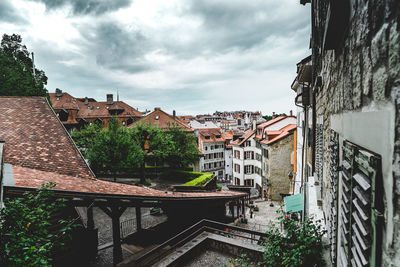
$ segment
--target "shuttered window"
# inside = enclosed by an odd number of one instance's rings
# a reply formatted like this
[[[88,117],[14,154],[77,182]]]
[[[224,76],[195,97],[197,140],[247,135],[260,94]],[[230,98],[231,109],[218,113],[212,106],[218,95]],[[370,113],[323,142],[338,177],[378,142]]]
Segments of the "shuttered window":
[[[381,245],[381,240],[383,205],[383,188],[381,172],[381,160],[380,156],[366,150],[346,140],[343,143],[341,170],[342,174],[341,185],[341,192],[340,227],[341,237],[339,266],[376,266],[376,262],[380,262],[380,253],[377,253]]]
[[[339,139],[338,135],[335,131],[331,130],[330,134],[329,145],[328,147],[330,156],[329,161],[329,176],[330,190],[328,193],[328,210],[327,227],[330,250],[331,261],[334,267],[336,264],[337,247],[338,211],[338,176],[339,154]]]

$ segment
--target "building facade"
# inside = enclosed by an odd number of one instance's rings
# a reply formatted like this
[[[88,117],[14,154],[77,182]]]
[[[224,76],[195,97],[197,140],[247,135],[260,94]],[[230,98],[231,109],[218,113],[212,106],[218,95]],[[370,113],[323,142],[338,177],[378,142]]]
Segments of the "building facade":
[[[201,172],[211,172],[216,176],[219,181],[225,178],[225,141],[222,130],[218,128],[213,129],[199,129],[194,132],[198,135],[198,140],[199,148],[203,156],[200,159],[199,167]]]
[[[303,186],[307,189],[309,176],[313,176],[321,196],[321,207],[325,215],[330,247],[331,263],[336,266],[395,266],[400,264],[400,178],[400,45],[400,2],[392,0],[384,1],[314,1],[300,0],[304,4],[311,2],[312,30],[311,46],[312,50],[312,72],[303,67],[297,74],[298,79],[302,78],[302,103],[304,118],[304,147],[301,157],[308,159],[302,169],[304,180]],[[306,206],[305,215],[310,213],[307,193],[305,199]]]

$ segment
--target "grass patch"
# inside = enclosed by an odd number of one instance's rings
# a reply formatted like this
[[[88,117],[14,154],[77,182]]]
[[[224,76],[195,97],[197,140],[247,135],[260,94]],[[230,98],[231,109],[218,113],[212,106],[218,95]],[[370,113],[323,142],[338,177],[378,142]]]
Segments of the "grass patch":
[[[189,173],[192,175],[197,176],[197,177],[190,181],[182,185],[191,186],[201,186],[203,185],[213,178],[213,174],[211,173],[192,172],[190,172],[184,171],[186,172],[184,173]]]
[[[136,187],[137,186],[142,185],[147,186],[151,186],[151,181],[147,179],[146,179],[143,185],[142,183],[141,185],[140,181],[135,182]]]

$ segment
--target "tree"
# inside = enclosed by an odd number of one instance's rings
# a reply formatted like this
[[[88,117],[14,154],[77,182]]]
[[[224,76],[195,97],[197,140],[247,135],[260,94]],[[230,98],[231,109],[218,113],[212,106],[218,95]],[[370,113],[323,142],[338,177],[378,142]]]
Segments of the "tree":
[[[143,161],[144,153],[138,145],[132,141],[131,137],[127,129],[119,125],[119,122],[117,118],[112,118],[109,122],[108,129],[104,128],[95,134],[88,144],[88,148],[85,154],[91,167],[95,172],[105,170],[111,173],[115,182],[117,172],[124,169],[130,169],[134,167],[138,167]]]
[[[71,136],[79,149],[81,151],[82,155],[86,157],[86,153],[90,145],[97,133],[101,131],[104,127],[99,123],[94,123],[90,125],[87,125],[79,131],[77,130],[72,131]]]
[[[145,184],[145,167],[147,162],[154,161],[164,161],[169,154],[170,147],[171,143],[171,136],[167,135],[160,129],[156,126],[146,122],[144,123],[136,123],[130,130],[131,137],[134,143],[140,147],[141,153],[143,155],[143,159],[140,163],[141,174],[140,181],[141,184]]]
[[[275,114],[275,116],[271,115],[266,115],[262,117],[268,121],[271,120],[276,117],[282,116],[286,116],[286,114],[284,113],[280,114]]]
[[[45,96],[49,95],[45,86],[47,83],[47,78],[44,71],[35,68],[35,76],[33,73],[33,63],[30,57],[30,54],[26,46],[22,44],[22,39],[20,35],[14,34],[10,35],[4,34],[1,41],[0,52],[0,95],[13,96]]]
[[[36,193],[26,193],[20,198],[11,199],[5,198],[5,208],[0,210],[0,266],[52,266],[52,253],[57,249],[62,249],[71,229],[71,222],[64,220],[58,220],[56,228],[49,230],[52,214],[57,213],[66,206],[64,199],[53,199],[51,190],[55,185],[55,183],[49,183],[43,185]]]
[[[170,136],[169,138],[171,141],[170,147],[165,161],[169,166],[179,168],[186,167],[191,164],[195,163],[199,159],[200,153],[196,140],[196,138],[193,134],[189,133],[174,123],[172,124],[168,124],[168,127],[166,131],[166,135]]]

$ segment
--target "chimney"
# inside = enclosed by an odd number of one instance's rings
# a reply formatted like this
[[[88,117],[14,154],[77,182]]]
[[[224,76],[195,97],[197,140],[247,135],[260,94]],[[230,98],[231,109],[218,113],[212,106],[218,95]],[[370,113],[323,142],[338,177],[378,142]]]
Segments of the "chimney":
[[[273,112],[272,117],[275,118],[275,112]]]
[[[290,110],[290,116],[293,116],[293,112],[294,111]]]
[[[256,121],[257,120],[253,120],[252,123],[252,130],[256,130],[256,124],[257,126]]]
[[[88,105],[89,99],[88,101],[88,97],[85,97],[84,102],[85,105]]]
[[[177,111],[173,110],[173,117],[175,120],[176,116],[176,112]]]
[[[58,88],[56,88],[55,95],[56,93],[56,97],[62,97],[62,90]]]
[[[112,105],[113,103],[113,94],[107,94],[107,103],[108,105]]]
[[[160,107],[156,107],[155,106],[154,111],[160,110]]]

